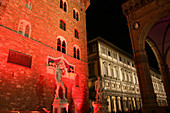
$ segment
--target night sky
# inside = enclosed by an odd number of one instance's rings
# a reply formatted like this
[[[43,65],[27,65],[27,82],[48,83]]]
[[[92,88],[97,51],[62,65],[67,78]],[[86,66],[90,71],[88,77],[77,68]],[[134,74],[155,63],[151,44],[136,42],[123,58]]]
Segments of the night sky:
[[[90,0],[91,3],[89,7],[86,12],[87,19],[86,17],[87,25],[87,39],[88,41],[99,36],[112,43],[121,49],[128,53],[132,55],[132,50],[129,32],[126,18],[123,14],[121,6],[126,0],[116,0],[115,2],[111,2],[111,0]],[[156,69],[157,70],[159,70],[157,62],[155,57],[150,47],[148,46],[146,46],[150,66]]]
[[[115,1],[115,3],[110,0],[91,0],[91,3],[89,7],[86,12],[87,18],[87,37],[88,41],[99,36],[110,42],[127,52],[131,54],[132,54],[132,50],[129,33],[127,24],[126,17],[123,15],[121,5],[127,0],[119,0]]]

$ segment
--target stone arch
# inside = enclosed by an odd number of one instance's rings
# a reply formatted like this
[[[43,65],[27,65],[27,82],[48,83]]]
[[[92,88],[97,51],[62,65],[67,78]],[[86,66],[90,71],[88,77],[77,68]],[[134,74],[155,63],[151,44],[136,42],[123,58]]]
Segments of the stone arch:
[[[146,23],[146,24],[142,30],[141,29],[141,34],[139,38],[139,49],[142,50],[145,48],[145,43],[147,36],[149,32],[156,23],[163,18],[164,18],[170,15],[170,12],[168,11],[161,13],[155,16],[154,18],[150,19],[148,23]]]
[[[146,41],[151,48],[155,56],[158,63],[159,69],[161,69],[161,64],[163,63],[161,54],[158,49],[156,45],[152,39],[148,38],[147,37]]]

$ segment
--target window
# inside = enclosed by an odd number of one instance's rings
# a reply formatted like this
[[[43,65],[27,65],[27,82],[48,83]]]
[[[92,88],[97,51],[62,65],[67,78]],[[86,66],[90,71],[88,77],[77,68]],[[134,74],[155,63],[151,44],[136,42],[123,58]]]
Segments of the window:
[[[132,63],[132,67],[134,67],[134,63]]]
[[[122,57],[119,57],[119,60],[122,61]]]
[[[109,50],[108,52],[108,56],[111,56],[111,52]]]
[[[29,37],[29,25],[26,25],[25,31],[25,35],[23,36]]]
[[[103,62],[104,74],[106,77],[108,74],[108,67],[106,62]]]
[[[57,40],[57,50],[60,51],[61,51],[61,42],[59,37]]]
[[[127,81],[129,81],[129,77],[127,73],[126,72],[126,77]]]
[[[19,24],[18,33],[26,37],[30,37],[31,30],[31,26],[30,23],[25,20],[21,20]]]
[[[110,68],[112,78],[113,76],[114,78],[114,69],[112,68]]]
[[[73,49],[73,57],[79,59],[80,59],[80,50],[78,46],[76,44]]]
[[[76,13],[74,9],[73,11],[73,16],[74,20],[76,16]]]
[[[64,4],[64,9],[63,9],[66,13],[67,9],[67,5],[65,1]]]
[[[64,21],[62,20],[60,20],[60,28],[64,30],[65,32],[66,30],[66,25]]]
[[[67,5],[66,1],[60,0],[60,8],[63,9],[66,13],[67,11]]]
[[[122,74],[122,80],[125,80],[125,76],[123,71]]]
[[[63,8],[63,0],[60,0],[60,8],[64,9]]]
[[[66,53],[66,45],[64,40],[62,43],[62,53]]]
[[[79,15],[78,10],[74,8],[73,11],[73,18],[77,20],[78,22],[79,20]]]
[[[77,49],[77,59],[80,59],[79,54],[79,49]]]
[[[66,53],[66,45],[67,45],[65,40],[64,37],[60,36],[57,38],[57,50],[63,53]]]
[[[26,7],[31,10],[32,10],[32,1],[31,0],[27,0]]]
[[[75,37],[79,39],[79,34],[78,30],[75,29]]]
[[[76,48],[74,46],[74,58],[76,58]]]
[[[130,63],[131,62],[127,61],[127,64],[130,65]]]
[[[120,79],[119,74],[118,68],[117,70],[116,68],[116,73],[117,79]]]
[[[23,34],[24,24],[21,20],[18,33],[22,35]]]

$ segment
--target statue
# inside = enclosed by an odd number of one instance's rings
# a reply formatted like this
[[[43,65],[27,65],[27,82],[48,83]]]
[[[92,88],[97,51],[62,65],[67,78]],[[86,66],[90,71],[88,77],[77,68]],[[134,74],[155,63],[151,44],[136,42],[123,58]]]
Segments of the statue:
[[[96,95],[96,101],[101,101],[102,97],[102,92],[101,94],[102,89],[101,85],[102,86],[101,84],[100,77],[97,77],[97,79],[95,83],[95,87]]]
[[[61,60],[60,63],[59,61],[56,69],[55,68],[55,72],[56,86],[57,84],[56,91],[56,98],[59,98],[59,92],[60,86],[62,88],[63,92],[63,98],[66,99],[65,96],[65,87],[62,80],[62,76],[66,69],[66,68]]]

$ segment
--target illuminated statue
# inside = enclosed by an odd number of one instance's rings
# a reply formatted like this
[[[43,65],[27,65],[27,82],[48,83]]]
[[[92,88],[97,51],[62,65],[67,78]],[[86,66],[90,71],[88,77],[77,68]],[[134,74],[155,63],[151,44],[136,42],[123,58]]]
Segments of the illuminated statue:
[[[56,86],[57,84],[56,91],[56,97],[59,98],[59,92],[60,86],[62,88],[63,92],[63,98],[66,99],[65,96],[65,87],[62,80],[62,74],[65,72],[66,68],[62,59],[59,63],[58,61],[57,69],[56,67],[55,72]]]
[[[95,83],[95,87],[96,95],[96,101],[100,101],[102,99],[102,95],[101,90],[102,92],[102,86],[101,88],[102,85],[101,84],[100,77],[97,77],[97,79]]]

